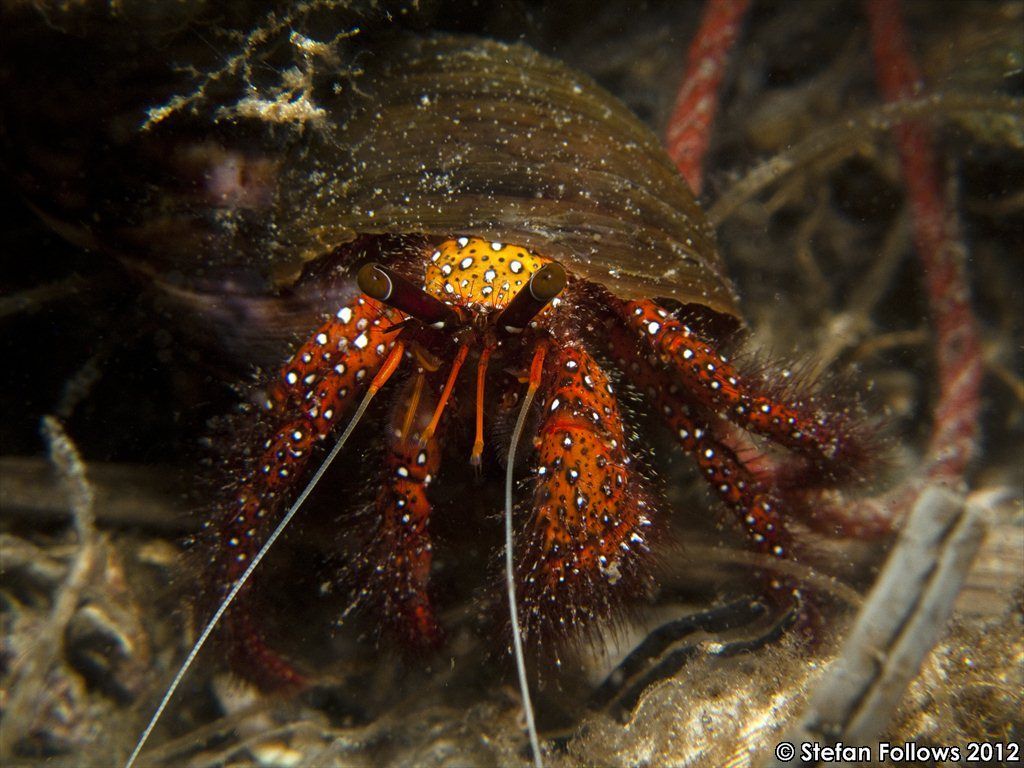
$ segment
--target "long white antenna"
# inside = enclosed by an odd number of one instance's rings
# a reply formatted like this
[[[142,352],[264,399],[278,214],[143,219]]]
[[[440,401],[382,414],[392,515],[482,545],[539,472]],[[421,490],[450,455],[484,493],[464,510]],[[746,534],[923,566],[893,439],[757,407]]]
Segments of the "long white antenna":
[[[540,746],[528,683],[523,646],[518,617],[514,572],[512,498],[514,469],[516,448],[521,436],[529,410],[538,386],[532,381],[524,399],[513,433],[508,457],[505,496],[505,530],[506,576],[513,644],[523,706],[535,768],[543,768]]]
[[[132,768],[161,716],[202,648],[228,609],[262,560],[306,500],[348,440],[378,389],[371,385],[345,430],[329,454],[319,467],[296,500],[252,560],[241,576],[237,579],[224,599],[205,627],[183,662],[123,768]]]

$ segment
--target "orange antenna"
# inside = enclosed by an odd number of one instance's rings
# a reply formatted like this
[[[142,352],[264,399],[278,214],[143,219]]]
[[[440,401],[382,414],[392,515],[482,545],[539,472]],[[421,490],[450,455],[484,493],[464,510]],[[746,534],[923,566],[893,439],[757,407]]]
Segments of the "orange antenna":
[[[439,423],[443,411],[447,404],[459,373],[468,353],[468,345],[464,343],[460,346],[445,386],[437,405],[431,421],[421,435],[420,443],[424,447],[433,436]]]
[[[476,427],[475,438],[470,459],[470,463],[475,467],[479,468],[482,460],[482,453],[484,444],[483,433],[484,401],[486,371],[493,348],[486,346],[479,357],[477,375],[476,410]]]

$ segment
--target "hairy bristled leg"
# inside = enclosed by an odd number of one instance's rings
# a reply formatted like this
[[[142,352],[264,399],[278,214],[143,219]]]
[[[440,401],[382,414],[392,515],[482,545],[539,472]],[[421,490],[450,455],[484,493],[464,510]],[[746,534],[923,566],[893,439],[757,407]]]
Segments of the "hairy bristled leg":
[[[764,471],[746,456],[740,457],[750,472],[786,498],[787,507],[820,532],[832,535],[855,532],[876,537],[891,532],[884,520],[866,519],[836,491],[837,486],[863,480],[872,466],[881,465],[880,449],[869,427],[847,408],[838,408],[836,400],[801,389],[785,380],[774,382],[770,374],[745,376],[692,329],[652,301],[620,302],[616,307],[625,327],[613,325],[608,329],[614,345],[635,350],[626,357],[637,357],[667,372],[659,384],[677,388],[687,400],[713,414],[719,414],[740,429],[763,435],[790,452],[786,458],[769,461]],[[712,416],[706,420],[724,449],[735,445],[725,421]]]
[[[643,587],[647,579],[648,538],[655,513],[628,451],[620,411],[608,377],[584,348],[558,342],[549,344],[542,387],[539,394],[541,416],[535,443],[537,449],[531,515],[524,534],[518,538],[517,577],[527,633],[538,632],[561,638],[572,637],[577,629],[613,613],[623,597]]]
[[[657,358],[673,374],[674,382],[696,402],[725,417],[742,428],[761,435],[811,461],[800,481],[832,484],[857,478],[870,461],[865,440],[857,432],[854,419],[844,412],[830,412],[811,395],[792,393],[784,377],[777,383],[763,379],[749,380],[708,342],[686,324],[651,300],[616,302],[618,314],[640,344],[640,354]]]
[[[705,407],[691,401],[671,376],[671,372],[657,366],[648,359],[634,355],[635,346],[626,338],[612,334],[610,341],[613,354],[621,365],[630,371],[631,380],[646,396],[654,408],[658,418],[669,430],[681,448],[695,458],[704,479],[739,522],[757,550],[778,557],[789,556],[791,539],[780,513],[781,508],[773,490],[751,471],[729,446],[720,441],[709,427],[710,415]]]
[[[260,454],[251,458],[231,502],[211,528],[216,534],[210,566],[218,589],[206,597],[205,610],[211,612],[243,572],[301,487],[301,482],[317,443],[330,434],[341,417],[359,400],[395,346],[395,334],[387,332],[394,319],[392,312],[361,295],[341,308],[302,345],[283,368],[271,388],[266,405],[269,435]],[[228,622],[232,640],[233,666],[267,689],[301,683],[303,677],[285,660],[265,644],[245,604],[230,612]]]
[[[421,443],[421,437],[430,422],[436,398],[427,394],[426,377],[422,370],[412,378],[406,395],[396,410],[389,436],[387,451],[372,512],[374,526],[370,541],[360,559],[365,572],[362,593],[376,604],[381,620],[410,647],[437,647],[443,639],[443,633],[436,619],[429,594],[429,581],[432,558],[432,543],[428,527],[432,509],[427,492],[440,463],[440,445],[432,435]]]

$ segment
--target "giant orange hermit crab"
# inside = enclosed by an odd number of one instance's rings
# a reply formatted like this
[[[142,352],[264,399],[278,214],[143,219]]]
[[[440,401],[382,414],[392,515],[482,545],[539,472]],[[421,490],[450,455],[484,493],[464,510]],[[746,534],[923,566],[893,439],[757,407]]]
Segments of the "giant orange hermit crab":
[[[211,529],[215,611],[200,645],[352,432],[378,390],[396,388],[381,467],[354,470],[374,479],[369,511],[347,523],[360,543],[345,568],[358,586],[356,598],[408,645],[437,645],[442,636],[431,593],[432,519],[460,511],[433,507],[438,469],[459,462],[485,474],[506,463],[507,552],[514,640],[570,639],[592,629],[644,590],[666,510],[636,457],[637,430],[618,401],[619,381],[629,388],[699,466],[706,481],[763,554],[783,558],[793,553],[786,517],[800,513],[813,491],[858,477],[868,453],[853,417],[775,373],[743,371],[723,355],[722,344],[739,325],[735,299],[715,251],[712,233],[683,180],[647,129],[594,84],[524,47],[456,36],[394,40],[358,82],[369,98],[339,104],[338,133],[313,136],[300,172],[317,179],[317,193],[300,207],[302,233],[322,245],[356,232],[328,258],[331,280],[349,285],[349,299],[334,307],[267,384],[259,441],[242,447],[247,457]],[[267,645],[244,602],[229,614],[236,668],[270,688],[301,682],[302,674]],[[761,473],[737,452],[743,432],[762,436],[793,456],[778,473]],[[506,456],[496,439],[516,421]],[[472,447],[458,437],[464,421],[473,427]],[[772,589],[788,597],[793,584],[774,578]],[[326,462],[318,447],[330,439],[338,442]],[[557,179],[570,166],[570,184]]]
[[[175,238],[167,247],[196,247],[209,270],[251,252],[230,248],[259,225],[257,256],[306,264],[299,286],[324,279],[340,298],[322,305],[323,318],[257,388],[260,403],[236,438],[229,487],[215,504],[204,607],[210,619],[202,642],[226,614],[237,670],[270,689],[300,682],[304,674],[264,641],[251,597],[264,587],[246,581],[379,392],[372,435],[385,459],[348,467],[369,488],[366,504],[346,499],[336,510],[343,537],[353,539],[342,574],[358,602],[408,648],[441,644],[444,630],[433,588],[434,526],[439,520],[487,514],[486,489],[470,509],[446,491],[453,476],[480,474],[483,488],[505,487],[508,534],[506,549],[513,641],[552,645],[602,626],[646,590],[669,512],[654,474],[659,460],[643,444],[666,435],[695,460],[716,496],[767,559],[800,554],[788,524],[816,508],[827,525],[830,510],[820,496],[860,477],[870,459],[863,431],[838,401],[763,365],[731,361],[727,352],[742,321],[705,217],[654,137],[628,111],[584,77],[523,47],[472,38],[369,31],[356,40],[364,57],[330,88],[288,103],[307,110],[308,131],[290,134],[285,161],[250,168],[252,188],[231,185],[232,168],[212,165],[205,190],[180,193],[202,203],[223,195],[208,238]],[[797,585],[775,574],[766,591],[787,601]],[[112,229],[123,250],[139,233]],[[323,447],[337,445],[325,463]]]

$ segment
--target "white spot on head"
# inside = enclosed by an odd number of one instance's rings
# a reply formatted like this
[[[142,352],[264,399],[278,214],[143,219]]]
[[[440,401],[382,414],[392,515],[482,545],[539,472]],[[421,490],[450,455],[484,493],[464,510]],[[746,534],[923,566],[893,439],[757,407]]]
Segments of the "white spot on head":
[[[430,257],[432,262],[435,262],[440,258],[441,254],[440,250],[435,250]]]
[[[322,346],[327,344],[328,340],[328,335],[322,332],[316,336],[316,343]]]
[[[652,321],[648,324],[647,329],[648,333],[652,335],[656,334],[661,328],[661,323],[654,321]]]
[[[552,402],[550,408],[551,412],[557,410],[560,405],[561,404],[559,399],[555,398]]]
[[[493,281],[496,276],[496,271],[492,269],[487,269],[484,274],[484,278],[485,282],[489,282]]]
[[[502,250],[504,246],[504,244],[499,242],[492,242],[491,245],[492,250],[497,251],[495,252]]]
[[[298,377],[297,373],[293,371],[289,371],[285,377],[287,383],[293,385],[297,383]]]
[[[354,346],[359,349],[365,349],[368,345],[369,340],[366,334],[364,333],[356,337],[353,342]]]
[[[459,247],[466,247],[470,240],[466,237],[461,237],[457,239],[457,243]]]
[[[403,466],[397,467],[396,473],[399,477],[406,478],[409,476],[409,472],[407,468]]]
[[[465,270],[471,267],[473,263],[473,257],[467,257],[461,260],[459,265],[461,269]]]
[[[512,273],[517,274],[521,273],[523,270],[523,264],[518,260],[514,260],[509,263],[509,268]]]
[[[336,316],[344,325],[350,322],[352,318],[352,310],[348,307],[344,307],[338,310]]]

